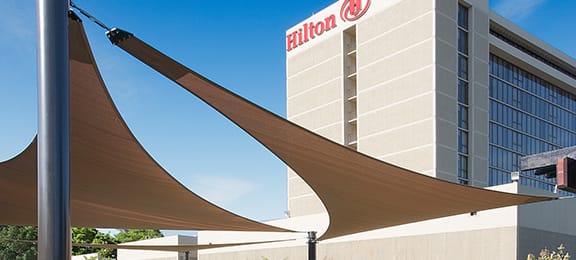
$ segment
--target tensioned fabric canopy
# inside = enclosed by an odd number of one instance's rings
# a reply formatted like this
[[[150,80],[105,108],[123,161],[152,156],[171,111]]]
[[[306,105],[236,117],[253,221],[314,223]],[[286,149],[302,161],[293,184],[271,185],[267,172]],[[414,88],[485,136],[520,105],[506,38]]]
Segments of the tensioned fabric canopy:
[[[151,158],[134,137],[117,111],[101,78],[87,40],[81,21],[72,13],[69,20],[70,72],[70,141],[71,222],[72,226],[110,228],[144,228],[167,229],[209,230],[260,231],[287,231],[238,216],[214,205],[191,192],[178,182]],[[37,225],[37,176],[36,172],[37,146],[35,140],[22,153],[10,160],[0,164],[0,225]]]
[[[292,240],[287,239],[285,240],[269,241],[253,242],[237,243],[217,244],[195,245],[188,245],[184,244],[178,245],[149,245],[127,244],[83,244],[77,243],[72,246],[95,248],[114,249],[144,250],[165,251],[175,251],[180,252],[210,249],[226,247],[239,246],[261,244],[290,241]]]
[[[327,209],[330,220],[329,227],[320,238],[325,239],[381,228],[441,217],[507,206],[550,200],[554,198],[518,195],[487,190],[453,183],[426,176],[373,158],[326,139],[270,112],[227,90],[161,53],[129,33],[115,28],[107,34],[113,43],[198,97],[228,118],[261,143],[290,167],[315,191]]]

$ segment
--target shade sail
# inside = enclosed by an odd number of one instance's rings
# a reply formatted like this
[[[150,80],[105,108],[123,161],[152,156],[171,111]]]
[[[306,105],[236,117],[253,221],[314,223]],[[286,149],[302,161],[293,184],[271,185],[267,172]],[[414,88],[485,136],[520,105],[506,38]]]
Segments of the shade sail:
[[[198,97],[228,118],[266,147],[291,168],[315,191],[327,209],[330,220],[329,227],[320,238],[325,239],[381,228],[441,217],[513,205],[549,200],[554,198],[527,196],[498,192],[456,184],[427,176],[378,160],[335,143],[272,113],[227,90],[166,56],[127,32],[116,29],[108,33],[109,38],[118,46]]]
[[[291,241],[284,239],[285,240],[270,241],[252,242],[238,243],[216,244],[194,245],[151,245],[125,244],[73,244],[73,246],[95,248],[116,249],[143,250],[164,251],[174,251],[181,252],[190,251],[219,248],[226,247],[239,246],[261,244]]]
[[[101,78],[80,20],[72,17],[69,21],[70,71],[70,161],[71,222],[72,226],[111,228],[139,228],[204,230],[265,231],[286,231],[235,215],[214,205],[191,192],[172,177],[148,155],[132,134],[119,114],[112,101]],[[36,142],[34,141],[21,154],[10,160],[0,164],[0,225],[37,225],[37,215]]]

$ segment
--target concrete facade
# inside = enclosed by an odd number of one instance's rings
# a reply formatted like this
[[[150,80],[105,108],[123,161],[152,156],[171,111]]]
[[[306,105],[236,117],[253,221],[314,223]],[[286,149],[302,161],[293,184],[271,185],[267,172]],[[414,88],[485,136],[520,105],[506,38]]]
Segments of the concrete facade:
[[[287,118],[336,142],[348,144],[346,137],[349,133],[347,113],[354,112],[356,128],[354,149],[382,160],[432,176],[456,182],[457,174],[457,96],[457,3],[443,0],[405,0],[401,1],[372,1],[369,11],[354,24],[343,24],[321,39],[315,39],[287,53]],[[474,126],[469,133],[473,149],[470,154],[470,181],[473,186],[487,187],[488,157],[488,107],[489,13],[487,1],[473,1],[470,6],[470,58],[471,105],[470,118]],[[315,195],[299,177],[289,170],[288,200],[290,216],[298,216],[319,213],[324,210]],[[345,94],[351,65],[355,73],[355,94],[352,99]],[[345,59],[350,50],[345,36],[350,29],[355,30],[351,40],[354,47],[354,59]],[[324,10],[339,10],[341,1]],[[327,15],[319,12],[318,17]]]

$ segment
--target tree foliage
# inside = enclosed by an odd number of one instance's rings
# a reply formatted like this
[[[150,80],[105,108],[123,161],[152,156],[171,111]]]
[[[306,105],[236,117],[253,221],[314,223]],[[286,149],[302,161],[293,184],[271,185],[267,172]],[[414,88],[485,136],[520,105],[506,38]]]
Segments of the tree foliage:
[[[112,244],[117,243],[117,239],[114,237],[107,233],[98,232],[92,242],[94,244]],[[99,249],[98,252],[99,256],[106,258],[115,258],[116,256],[116,250],[114,249]]]
[[[81,244],[114,244],[118,242],[114,237],[109,234],[100,232],[96,229],[92,228],[72,228],[72,243]],[[116,251],[112,249],[102,249],[86,247],[73,246],[72,251],[72,255],[80,255],[92,253],[98,253],[100,257],[107,258],[114,258],[116,254]]]
[[[93,228],[72,228],[72,243],[89,244],[93,243],[94,239],[99,232]],[[93,253],[97,252],[97,249],[93,248],[72,246],[72,255],[79,255]]]
[[[0,226],[0,259],[37,259],[37,247],[36,243],[26,241],[37,241],[37,228],[28,226]]]
[[[154,238],[163,237],[162,233],[158,230],[146,229],[124,229],[116,235],[116,240],[117,238],[118,243],[123,243],[142,240]]]
[[[37,244],[33,241],[37,241],[37,227],[27,226],[0,226],[0,259],[6,259],[25,260],[37,258]],[[99,231],[93,228],[72,228],[72,243],[81,244],[114,244],[123,243],[159,237],[163,236],[159,230],[137,229],[124,229],[114,236]],[[72,255],[79,255],[93,253],[98,253],[100,257],[107,259],[115,258],[116,254],[116,250],[110,249],[102,249],[86,247],[72,246]]]

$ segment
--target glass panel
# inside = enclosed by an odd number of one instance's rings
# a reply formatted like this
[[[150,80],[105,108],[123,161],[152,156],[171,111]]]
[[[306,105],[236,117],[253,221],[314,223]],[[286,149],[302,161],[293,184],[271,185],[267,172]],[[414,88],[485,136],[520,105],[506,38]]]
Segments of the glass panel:
[[[466,29],[468,29],[468,8],[460,4],[459,3],[458,14],[458,25],[463,28]]]
[[[465,54],[468,54],[468,32],[464,31],[463,29],[459,29],[458,40],[458,51]]]
[[[458,177],[461,178],[468,179],[468,157],[463,155],[459,155],[458,162]]]
[[[459,145],[459,152],[461,153],[468,154],[468,134],[466,131],[460,130],[458,132],[459,142],[458,147]]]
[[[463,129],[468,129],[468,108],[462,105],[459,105],[458,115],[459,119],[458,126]]]
[[[459,79],[458,82],[458,102],[468,105],[468,95],[469,97],[468,90],[468,84],[466,81]]]
[[[458,57],[458,77],[468,80],[468,61],[467,57],[464,56],[459,54]]]

